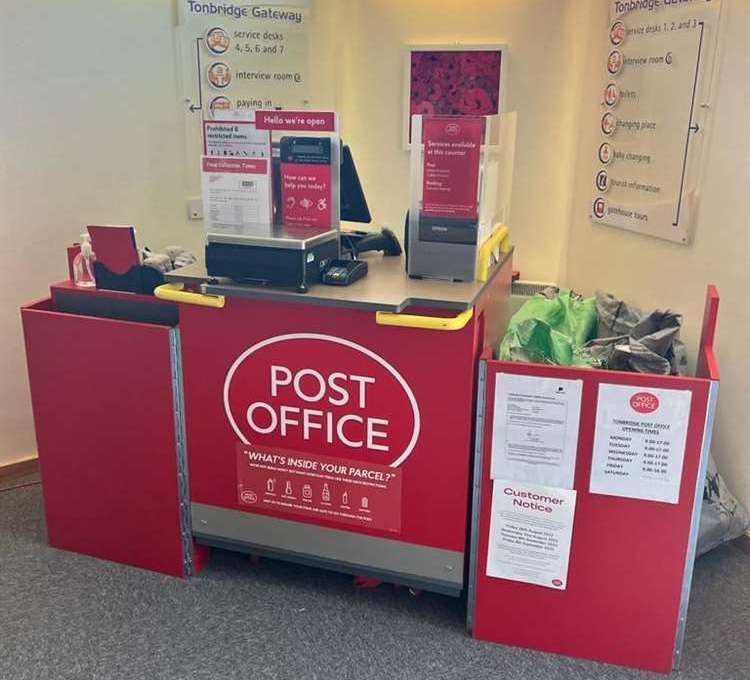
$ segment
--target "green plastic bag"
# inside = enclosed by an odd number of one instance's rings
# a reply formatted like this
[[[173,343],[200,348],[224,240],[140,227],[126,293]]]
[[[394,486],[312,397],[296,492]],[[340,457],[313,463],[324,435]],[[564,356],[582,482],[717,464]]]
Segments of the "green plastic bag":
[[[596,336],[598,317],[595,298],[584,298],[567,289],[549,290],[536,295],[526,302],[512,318],[498,351],[498,359],[506,360],[555,364],[560,365],[594,367],[600,365],[597,360],[583,353],[582,348],[585,343]]]

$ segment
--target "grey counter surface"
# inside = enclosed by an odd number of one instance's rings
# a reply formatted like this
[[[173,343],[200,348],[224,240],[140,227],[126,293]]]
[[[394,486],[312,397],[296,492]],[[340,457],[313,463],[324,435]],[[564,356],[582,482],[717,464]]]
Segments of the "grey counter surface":
[[[409,278],[405,271],[405,261],[403,256],[386,257],[378,253],[368,253],[362,256],[368,263],[369,271],[366,277],[349,286],[312,285],[307,293],[299,293],[292,289],[234,283],[229,279],[207,276],[203,262],[198,262],[165,275],[167,282],[183,283],[191,287],[198,287],[203,293],[231,297],[267,300],[392,312],[401,312],[411,305],[461,311],[474,307],[475,302],[506,260],[512,256],[512,251],[500,257],[500,262],[494,265],[488,282],[454,282]]]

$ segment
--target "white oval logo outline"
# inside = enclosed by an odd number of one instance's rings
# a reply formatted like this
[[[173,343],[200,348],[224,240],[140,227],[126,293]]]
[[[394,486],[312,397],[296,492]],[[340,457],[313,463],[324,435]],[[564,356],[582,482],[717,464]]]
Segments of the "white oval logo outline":
[[[245,359],[257,351],[269,345],[290,340],[319,340],[333,342],[356,350],[379,363],[395,378],[406,394],[412,408],[414,423],[412,436],[408,444],[402,453],[389,467],[395,468],[400,466],[411,454],[419,436],[421,425],[421,419],[418,405],[415,397],[409,385],[390,363],[371,350],[352,341],[325,334],[311,333],[291,333],[265,339],[253,345],[240,354],[229,369],[225,378],[223,392],[223,398],[225,413],[233,430],[243,444],[251,445],[238,426],[231,412],[229,404],[229,390],[234,374]]]

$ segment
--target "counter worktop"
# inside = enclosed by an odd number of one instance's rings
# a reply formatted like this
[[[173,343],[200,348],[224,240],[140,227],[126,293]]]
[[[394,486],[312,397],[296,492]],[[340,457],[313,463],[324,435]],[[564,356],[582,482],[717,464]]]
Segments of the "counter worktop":
[[[392,312],[401,312],[409,306],[419,306],[461,311],[471,308],[497,272],[501,269],[500,264],[512,256],[512,251],[501,256],[500,263],[493,266],[487,282],[453,282],[423,279],[411,279],[406,275],[404,256],[385,257],[379,253],[366,253],[360,257],[368,262],[369,271],[367,276],[349,286],[312,285],[307,293],[299,293],[295,290],[237,283],[225,278],[208,276],[201,261],[164,275],[166,280],[173,283],[182,283],[192,288],[199,288],[202,293],[222,296],[269,300]]]

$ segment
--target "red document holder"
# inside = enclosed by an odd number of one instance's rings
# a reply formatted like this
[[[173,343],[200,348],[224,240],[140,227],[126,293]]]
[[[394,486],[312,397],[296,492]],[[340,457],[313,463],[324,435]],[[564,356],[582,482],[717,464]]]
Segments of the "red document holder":
[[[180,350],[177,327],[102,317],[108,298],[95,290],[78,291],[62,284],[53,290],[58,303],[49,298],[21,308],[49,544],[58,548],[181,577],[198,569],[203,555],[195,553],[191,539],[187,506],[187,475],[182,412]],[[126,308],[114,311],[121,316],[133,311]],[[138,306],[135,295],[127,304]],[[83,313],[90,306],[92,316]],[[63,312],[60,307],[77,310]]]
[[[136,267],[140,264],[140,260],[135,240],[135,235],[133,226],[117,225],[88,225],[88,231],[91,237],[92,247],[98,261],[107,267],[109,271],[115,274],[124,274],[132,267]]]
[[[680,666],[706,468],[708,463],[719,376],[712,348],[719,298],[712,285],[708,289],[697,377],[677,377],[519,363],[483,359],[480,363],[471,558],[469,574],[468,626],[473,636],[483,640],[666,673]],[[583,386],[574,487],[577,495],[566,590],[562,591],[486,575],[492,498],[491,456],[496,375],[506,374],[582,380]],[[678,504],[673,504],[589,493],[598,392],[600,383],[691,391],[691,404]]]

